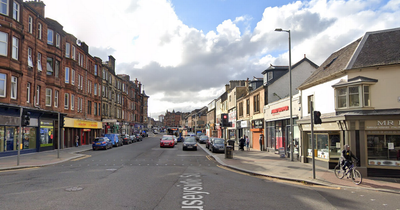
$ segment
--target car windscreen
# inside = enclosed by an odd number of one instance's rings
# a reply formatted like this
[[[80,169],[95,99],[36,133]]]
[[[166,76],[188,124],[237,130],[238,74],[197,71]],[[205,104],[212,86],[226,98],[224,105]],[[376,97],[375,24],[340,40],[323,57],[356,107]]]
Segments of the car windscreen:
[[[204,140],[208,139],[208,137],[203,135],[204,136],[200,136],[201,141],[202,140]]]
[[[215,139],[213,142],[216,144],[223,144],[224,142],[224,140],[222,139]]]
[[[171,136],[166,136],[168,137],[163,137],[162,140],[173,140],[173,137]]]
[[[183,141],[189,143],[195,142],[197,141],[193,138],[187,138]]]
[[[93,141],[106,141],[106,138],[97,138]]]

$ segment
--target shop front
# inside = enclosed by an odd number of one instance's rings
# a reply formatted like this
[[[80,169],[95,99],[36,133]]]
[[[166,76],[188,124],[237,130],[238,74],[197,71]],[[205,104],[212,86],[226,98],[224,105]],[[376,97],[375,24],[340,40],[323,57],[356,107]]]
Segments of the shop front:
[[[262,137],[261,145],[259,139],[260,139],[260,135],[264,133],[264,120],[262,119],[258,119],[256,120],[252,120],[251,125],[251,138],[249,137],[251,140],[250,146],[254,149],[259,150],[265,150],[265,139],[266,138]]]
[[[78,145],[84,145],[91,144],[95,138],[101,136],[102,128],[102,122],[98,121],[83,120],[71,118],[64,118],[65,123],[64,130],[64,146],[67,147],[71,147],[76,146],[76,141],[78,141]]]
[[[238,137],[243,137],[244,135],[249,136],[249,140],[251,145],[252,143],[252,135],[249,134],[251,134],[250,129],[250,121],[248,120],[239,120],[239,122],[238,120],[236,124],[237,126],[237,133]]]
[[[228,137],[227,139],[232,140],[236,140],[241,137],[239,135],[237,139],[236,132],[236,109],[232,109],[228,114],[229,115],[228,120],[229,118],[229,122],[231,125],[231,127],[227,127],[228,131],[227,133]]]
[[[366,150],[365,157],[368,176],[373,176],[400,177],[400,119],[394,119],[391,117],[389,117],[393,119],[384,118],[379,119],[375,120],[365,120],[365,133],[361,137],[365,139],[366,144],[364,149]]]

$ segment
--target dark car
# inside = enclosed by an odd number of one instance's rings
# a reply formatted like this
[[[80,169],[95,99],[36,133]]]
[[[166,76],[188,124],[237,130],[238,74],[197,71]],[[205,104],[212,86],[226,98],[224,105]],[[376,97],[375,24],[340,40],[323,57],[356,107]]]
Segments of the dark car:
[[[186,137],[183,142],[183,150],[191,149],[193,150],[197,150],[197,143],[195,137],[194,137],[188,136],[190,137]]]
[[[132,142],[131,137],[129,135],[125,134],[124,134],[120,136],[121,140],[122,138],[123,144],[131,144]]]
[[[139,134],[137,133],[136,135],[135,133],[137,141],[142,141],[143,139],[143,137]]]
[[[196,134],[196,141],[199,141],[200,136],[204,135],[204,134],[200,132]]]
[[[102,149],[108,150],[106,149],[111,148],[113,147],[112,141],[106,137],[98,137],[93,141],[92,146],[93,150]]]
[[[224,139],[220,138],[214,138],[210,146],[211,148],[210,150],[213,152],[224,152],[225,150]]]
[[[201,135],[199,138],[199,143],[204,144],[207,142],[208,138],[209,137],[205,135]]]

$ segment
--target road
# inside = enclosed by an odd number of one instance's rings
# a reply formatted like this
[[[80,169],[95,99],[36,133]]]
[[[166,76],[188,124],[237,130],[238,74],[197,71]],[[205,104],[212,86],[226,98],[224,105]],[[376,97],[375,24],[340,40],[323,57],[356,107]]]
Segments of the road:
[[[146,138],[143,141],[104,151],[85,151],[85,157],[56,165],[39,168],[0,172],[0,209],[78,209],[89,210],[132,209],[226,209],[274,209],[400,209],[399,195],[395,194],[351,189],[339,189],[327,187],[308,186],[300,184],[244,174],[221,167],[201,149],[197,151],[182,151],[182,142],[174,148],[159,148],[159,136]]]

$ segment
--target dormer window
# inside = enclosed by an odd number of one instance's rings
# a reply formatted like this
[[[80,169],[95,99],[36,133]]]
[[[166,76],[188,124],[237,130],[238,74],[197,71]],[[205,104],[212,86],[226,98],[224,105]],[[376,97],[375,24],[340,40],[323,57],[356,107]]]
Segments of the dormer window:
[[[370,86],[377,82],[377,80],[363,77],[358,77],[351,79],[347,83],[346,81],[342,81],[332,86],[335,88],[336,108],[339,109],[347,109],[360,108],[371,107],[370,94]]]

